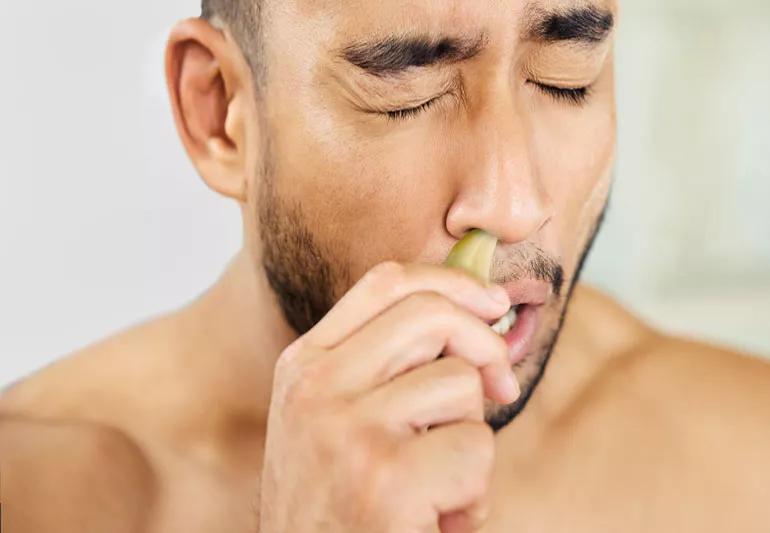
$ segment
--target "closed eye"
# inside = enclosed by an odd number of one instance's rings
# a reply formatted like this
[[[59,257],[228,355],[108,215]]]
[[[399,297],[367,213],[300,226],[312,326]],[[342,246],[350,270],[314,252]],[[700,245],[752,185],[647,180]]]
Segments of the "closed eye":
[[[535,86],[538,90],[547,95],[556,101],[578,106],[583,106],[587,101],[591,92],[591,86],[572,88],[563,88],[545,84],[531,80],[528,80],[529,83]]]
[[[398,121],[404,120],[415,117],[435,104],[442,96],[438,96],[419,105],[409,108],[387,111],[382,114],[386,115],[389,120]]]
[[[589,86],[574,88],[566,88],[558,87],[538,82],[528,79],[528,83],[532,84],[540,91],[558,102],[568,103],[577,106],[583,106],[587,101],[590,95],[591,87]],[[386,111],[382,113],[390,120],[395,121],[403,121],[417,116],[431,107],[440,100],[443,95],[439,95],[419,105],[408,108]]]

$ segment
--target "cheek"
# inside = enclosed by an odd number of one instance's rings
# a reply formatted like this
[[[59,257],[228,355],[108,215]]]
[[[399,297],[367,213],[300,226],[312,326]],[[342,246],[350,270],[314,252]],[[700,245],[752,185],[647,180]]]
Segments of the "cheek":
[[[283,123],[275,132],[273,143],[277,187],[282,198],[300,207],[313,233],[331,252],[336,260],[347,263],[353,282],[370,268],[386,258],[407,261],[429,260],[434,255],[429,249],[444,241],[434,233],[444,227],[441,223],[451,194],[446,176],[446,147],[441,143],[416,142],[418,132],[408,130],[375,140],[363,141],[346,128],[321,120],[299,120],[294,124]]]
[[[548,236],[549,244],[562,256],[565,268],[571,271],[605,203],[609,190],[615,151],[615,123],[614,110],[611,105],[576,112],[571,116],[547,117],[539,122],[540,130],[536,135],[540,177],[554,205],[554,216]]]

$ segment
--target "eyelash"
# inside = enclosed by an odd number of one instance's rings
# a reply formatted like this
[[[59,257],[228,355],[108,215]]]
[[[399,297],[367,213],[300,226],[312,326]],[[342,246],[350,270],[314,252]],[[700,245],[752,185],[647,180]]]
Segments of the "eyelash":
[[[591,86],[576,88],[562,88],[540,83],[528,79],[528,83],[532,84],[540,91],[550,97],[557,102],[562,103],[566,103],[577,106],[583,106],[587,101],[591,92]]]
[[[397,121],[402,121],[416,116],[433,106],[441,97],[439,96],[417,106],[411,108],[389,111],[385,112],[386,117],[390,120]]]
[[[590,86],[575,88],[561,88],[529,80],[528,82],[557,102],[563,102],[577,106],[583,106],[587,101],[590,95],[591,88]],[[384,112],[388,120],[397,121],[403,121],[417,116],[434,105],[441,97],[439,96],[415,107]]]

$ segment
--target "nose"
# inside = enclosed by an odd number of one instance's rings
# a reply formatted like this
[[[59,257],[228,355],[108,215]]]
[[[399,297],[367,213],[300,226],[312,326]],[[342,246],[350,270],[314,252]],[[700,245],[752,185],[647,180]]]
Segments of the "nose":
[[[553,215],[553,203],[539,175],[537,162],[534,155],[534,141],[526,110],[521,108],[508,86],[507,97],[497,98],[483,109],[478,109],[469,122],[468,137],[463,153],[458,159],[464,163],[465,168],[461,169],[456,195],[449,209],[446,220],[447,230],[458,239],[471,229],[478,228],[488,231],[504,242],[513,244],[531,239],[546,225]]]

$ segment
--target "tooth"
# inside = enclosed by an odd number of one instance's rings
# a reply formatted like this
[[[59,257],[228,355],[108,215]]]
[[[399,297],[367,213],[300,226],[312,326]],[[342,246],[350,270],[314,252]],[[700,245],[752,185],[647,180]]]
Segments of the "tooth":
[[[512,326],[513,322],[510,310],[494,324],[491,326],[494,331],[499,334],[504,334]]]
[[[500,335],[505,333],[506,329],[510,328],[510,324],[507,318],[507,314],[490,327],[494,332]]]
[[[515,324],[517,317],[517,311],[515,307],[512,307],[508,312],[495,323],[491,327],[494,332],[500,335],[504,334]]]

